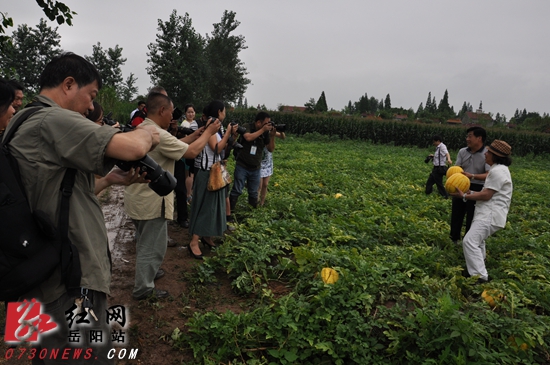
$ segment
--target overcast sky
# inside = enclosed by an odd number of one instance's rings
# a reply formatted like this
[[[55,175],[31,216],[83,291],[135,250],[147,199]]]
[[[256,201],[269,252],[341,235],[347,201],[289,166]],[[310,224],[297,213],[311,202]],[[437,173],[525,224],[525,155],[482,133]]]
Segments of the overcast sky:
[[[218,0],[184,1],[101,0],[89,1],[62,0],[77,14],[73,20],[73,26],[58,25],[62,49],[89,56],[95,43],[100,42],[104,49],[120,46],[127,61],[123,68],[124,79],[132,72],[136,76],[140,94],[146,93],[151,81],[146,71],[148,44],[155,42],[159,19],[166,21],[175,8],[180,16],[189,13],[196,31],[203,35],[211,33],[213,24],[219,22],[225,9],[233,11],[241,24],[234,33],[245,36],[247,49],[239,54],[252,79],[245,96],[249,105],[265,104],[269,109],[275,109],[279,104],[303,106],[311,97],[317,100],[324,90],[329,108],[340,110],[366,93],[380,100],[390,94],[392,106],[417,109],[421,102],[424,106],[429,91],[439,102],[448,89],[450,104],[458,111],[466,100],[476,109],[482,100],[484,112],[505,114],[509,121],[517,108],[542,113],[549,113],[550,79],[550,55],[549,28],[550,0],[377,0],[342,0],[338,1],[312,0],[247,1],[243,0],[222,1]],[[0,9],[14,19],[14,26],[25,24],[35,27],[41,17],[46,18],[34,0],[4,1]],[[58,23],[49,22],[54,28]]]

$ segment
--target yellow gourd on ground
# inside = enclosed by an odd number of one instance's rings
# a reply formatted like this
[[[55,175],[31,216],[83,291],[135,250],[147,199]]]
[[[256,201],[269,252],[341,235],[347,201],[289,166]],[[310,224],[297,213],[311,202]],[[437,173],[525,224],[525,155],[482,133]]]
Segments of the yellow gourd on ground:
[[[459,166],[452,166],[447,170],[446,177],[447,179],[456,173],[462,173],[464,170]]]
[[[497,305],[497,301],[501,301],[503,299],[503,295],[494,290],[484,290],[481,296],[489,305],[492,309],[493,308]]]
[[[518,349],[518,345],[514,336],[510,336],[508,339],[509,344],[517,350]],[[524,342],[525,343],[521,343],[519,347],[520,350],[525,351],[529,348],[529,346],[528,344]]]
[[[332,284],[338,281],[339,275],[334,269],[330,268],[323,268],[321,272],[321,276],[324,283],[327,284]]]
[[[470,186],[470,181],[466,176],[461,173],[456,173],[454,174],[448,178],[445,184],[445,188],[448,193],[455,193],[457,186],[462,192],[466,192],[469,190]]]

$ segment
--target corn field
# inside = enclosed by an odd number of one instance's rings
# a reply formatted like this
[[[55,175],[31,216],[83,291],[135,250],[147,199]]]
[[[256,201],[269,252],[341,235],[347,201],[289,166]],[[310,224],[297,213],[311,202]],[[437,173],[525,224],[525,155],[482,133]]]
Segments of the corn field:
[[[447,147],[452,150],[457,150],[465,146],[466,125],[457,126],[440,124],[428,124],[416,122],[410,122],[383,120],[369,120],[358,117],[330,116],[295,113],[270,112],[271,118],[278,124],[286,124],[287,132],[297,135],[303,135],[309,133],[317,133],[336,137],[340,139],[367,140],[377,144],[392,144],[396,146],[415,146],[421,148],[431,147],[433,134],[440,135]],[[496,139],[504,140],[512,146],[513,156],[540,155],[550,155],[550,134],[522,131],[520,132],[500,127],[496,128],[487,128],[487,145]],[[242,124],[254,121],[257,111],[245,110],[234,110],[228,114],[228,120],[235,120]]]

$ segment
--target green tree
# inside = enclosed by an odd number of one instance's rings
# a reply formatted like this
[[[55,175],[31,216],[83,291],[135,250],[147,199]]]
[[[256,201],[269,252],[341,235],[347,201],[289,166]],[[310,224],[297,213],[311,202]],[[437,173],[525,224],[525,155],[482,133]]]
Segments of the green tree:
[[[130,73],[130,76],[126,79],[124,83],[121,87],[120,94],[121,99],[127,102],[133,101],[132,100],[134,95],[138,93],[138,89],[135,85],[137,79],[133,73]]]
[[[243,63],[239,57],[241,51],[246,49],[244,36],[232,34],[240,24],[236,19],[236,12],[225,10],[220,21],[221,22],[214,24],[214,29],[210,36],[207,36],[207,45],[205,50],[209,73],[208,82],[208,92],[211,99],[223,100],[227,102],[235,102],[239,96],[244,94],[250,81],[246,76],[248,73]]]
[[[105,51],[102,47],[99,41],[97,45],[93,45],[92,56],[84,56],[87,60],[95,65],[101,76],[104,85],[113,87],[118,92],[116,93],[121,94],[123,89],[123,79],[121,66],[124,65],[127,59],[122,57],[122,48],[117,45],[113,48],[109,48]]]
[[[322,91],[322,93],[317,102],[315,105],[315,111],[321,112],[325,112],[328,111],[328,108],[324,91]]]
[[[390,94],[388,93],[385,99],[384,106],[386,110],[391,110],[391,103]]]
[[[10,41],[5,45],[2,57],[0,57],[0,72],[4,78],[17,78],[31,94],[39,91],[39,78],[46,64],[54,57],[61,53],[60,44],[60,36],[57,32],[57,27],[53,29],[49,27],[44,19],[40,19],[40,21],[36,28],[31,28],[25,24],[21,25],[14,31]]]
[[[438,106],[437,111],[438,115],[443,118],[447,119],[456,117],[454,111],[450,105],[449,106],[449,101],[448,92],[446,89],[443,97]]]
[[[419,118],[423,117],[424,113],[424,110],[423,103],[420,103],[419,107],[418,108],[415,116],[417,117],[415,118]]]
[[[369,100],[369,108],[368,112],[371,114],[375,115],[378,110],[379,104],[378,100],[374,97],[370,97]]]
[[[304,104],[305,109],[306,107],[305,111],[309,113],[314,113],[315,111],[315,109],[316,103],[314,98],[310,98],[309,101]]]
[[[148,45],[147,61],[149,65],[147,71],[153,83],[164,87],[177,106],[190,102],[201,105],[207,102],[209,98],[207,91],[207,66],[204,52],[205,40],[201,35],[196,32],[192,25],[192,21],[187,12],[183,17],[178,15],[175,9],[167,21],[158,20],[158,32],[156,36],[156,41]]]
[[[59,25],[66,23],[70,26],[72,25],[72,17],[78,13],[72,11],[64,3],[52,0],[36,0],[37,4],[42,8],[46,16],[52,21],[56,20]],[[10,42],[10,37],[4,35],[7,28],[13,26],[13,20],[11,17],[7,17],[7,14],[0,12],[3,21],[0,24],[0,50],[4,51],[4,47]]]

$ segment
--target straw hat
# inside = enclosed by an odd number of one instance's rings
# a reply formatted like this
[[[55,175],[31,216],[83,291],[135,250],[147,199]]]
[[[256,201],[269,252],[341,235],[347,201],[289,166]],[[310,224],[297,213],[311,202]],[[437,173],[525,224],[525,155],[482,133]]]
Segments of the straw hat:
[[[506,157],[510,155],[511,153],[511,146],[507,143],[505,141],[499,140],[494,140],[487,148],[490,152],[498,156],[502,157]]]

